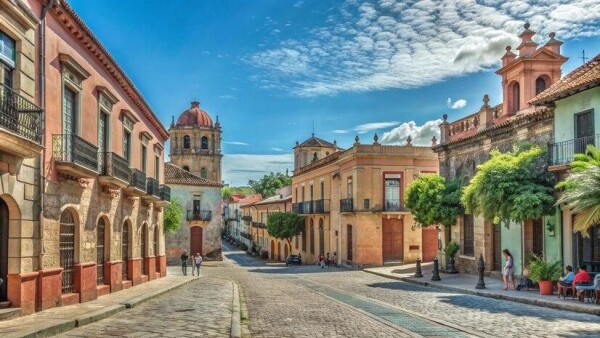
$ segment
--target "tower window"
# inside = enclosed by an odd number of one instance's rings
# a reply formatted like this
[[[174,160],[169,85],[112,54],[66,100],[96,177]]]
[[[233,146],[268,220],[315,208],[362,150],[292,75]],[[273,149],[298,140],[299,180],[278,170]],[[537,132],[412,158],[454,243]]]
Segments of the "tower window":
[[[520,86],[518,82],[514,82],[511,89],[511,99],[510,112],[513,113],[517,112],[520,108]]]
[[[182,167],[182,168],[187,171],[189,172],[190,171],[189,166],[185,165]]]
[[[183,145],[184,149],[189,149],[190,147],[190,136],[186,135],[185,134],[183,141]]]
[[[206,168],[202,168],[200,174],[201,177],[203,178],[207,178],[207,170]]]
[[[536,95],[537,95],[545,90],[547,86],[545,79],[541,76],[536,79]]]
[[[208,138],[205,136],[204,135],[201,139],[201,149],[208,149]]]

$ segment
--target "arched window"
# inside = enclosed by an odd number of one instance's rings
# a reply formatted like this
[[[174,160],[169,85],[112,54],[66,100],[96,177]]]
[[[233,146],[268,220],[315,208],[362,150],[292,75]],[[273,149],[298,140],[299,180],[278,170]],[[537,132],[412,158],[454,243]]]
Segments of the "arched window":
[[[312,218],[310,221],[310,235],[309,233],[310,241],[310,250],[311,254],[314,254],[315,250],[315,245],[314,228],[314,224]]]
[[[102,217],[98,220],[97,229],[97,243],[96,247],[97,251],[97,285],[104,285],[104,266],[105,240],[105,230],[106,226],[104,217]]]
[[[206,168],[202,168],[200,174],[201,177],[203,178],[207,178],[207,170]]]
[[[546,80],[541,76],[536,79],[536,84],[535,82],[536,88],[536,95],[537,95],[545,90],[547,86]]]
[[[189,166],[185,165],[183,167],[184,170],[189,171],[190,171]]]
[[[190,149],[191,146],[190,137],[191,136],[185,135],[183,141],[183,145],[184,149]]]
[[[201,139],[201,149],[208,149],[208,138],[205,136],[204,135]]]
[[[510,113],[514,113],[518,111],[520,108],[520,86],[518,82],[514,82],[514,83],[511,88],[511,100]]]
[[[60,239],[59,243],[60,251],[60,265],[63,270],[62,273],[62,293],[64,294],[74,292],[74,279],[73,272],[74,274],[75,236],[75,228],[76,226],[73,214],[70,210],[64,210],[61,215],[60,220]]]
[[[313,153],[313,157],[312,161],[314,162],[318,160],[318,156],[317,152],[315,152]]]

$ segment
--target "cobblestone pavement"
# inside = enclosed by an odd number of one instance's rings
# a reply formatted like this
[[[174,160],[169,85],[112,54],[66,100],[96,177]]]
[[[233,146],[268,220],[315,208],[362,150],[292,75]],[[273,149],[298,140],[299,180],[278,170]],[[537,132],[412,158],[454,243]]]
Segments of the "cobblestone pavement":
[[[124,337],[229,337],[231,328],[231,315],[233,295],[233,283],[229,280],[206,277],[200,279],[169,293],[103,320],[77,328],[60,336],[63,337],[105,337],[109,336]]]

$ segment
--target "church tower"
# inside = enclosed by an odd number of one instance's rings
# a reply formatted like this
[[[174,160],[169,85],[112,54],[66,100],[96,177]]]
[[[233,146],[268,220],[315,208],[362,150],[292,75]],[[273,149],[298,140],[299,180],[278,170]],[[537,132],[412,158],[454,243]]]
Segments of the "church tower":
[[[175,124],[174,118],[169,129],[170,137],[170,155],[171,163],[184,169],[189,171],[195,175],[219,183],[221,182],[221,136],[222,130],[218,118],[214,124],[209,114],[200,108],[200,103],[196,101],[191,103],[191,107],[181,113]]]

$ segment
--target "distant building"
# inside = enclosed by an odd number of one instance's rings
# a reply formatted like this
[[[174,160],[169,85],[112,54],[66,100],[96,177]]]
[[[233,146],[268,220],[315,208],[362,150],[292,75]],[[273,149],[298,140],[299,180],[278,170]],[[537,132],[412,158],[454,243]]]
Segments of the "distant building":
[[[235,228],[232,228],[233,233],[232,236],[235,239],[245,244],[250,248],[252,244],[252,239],[250,238],[251,230],[251,225],[253,221],[256,221],[256,208],[253,207],[256,202],[262,200],[262,196],[259,194],[255,194],[247,196],[243,199],[239,200],[237,205],[239,212],[241,215],[241,222],[237,222]]]
[[[406,146],[389,146],[379,144],[376,136],[371,144],[360,144],[358,137],[351,148],[343,150],[334,143],[327,142],[312,135],[307,141],[295,144],[295,168],[292,187],[293,212],[305,216],[305,228],[301,235],[294,241],[295,249],[300,250],[304,263],[315,263],[319,255],[337,253],[338,263],[367,266],[416,262],[417,257],[429,262],[437,255],[438,232],[435,226],[424,228],[417,227],[410,213],[404,206],[404,192],[418,174],[438,172],[438,156],[428,147],[411,146],[409,139]],[[282,257],[278,249],[276,257]]]
[[[269,235],[267,230],[268,216],[273,213],[282,212],[292,212],[292,201],[291,186],[287,186],[282,188],[273,196],[262,200],[253,204],[253,208],[255,212],[256,218],[252,221],[251,226],[252,242],[261,249],[268,250],[270,260],[284,261],[291,252],[298,253],[298,246],[294,249],[289,247],[287,241],[275,238]]]
[[[184,250],[191,254],[199,253],[207,259],[222,260],[221,247],[222,203],[221,196],[221,184],[195,175],[190,172],[170,163],[165,163],[165,183],[171,188],[171,199],[178,199],[184,209],[184,215],[179,230],[173,234],[166,234],[166,248],[167,264],[172,265],[180,264],[180,257]]]

